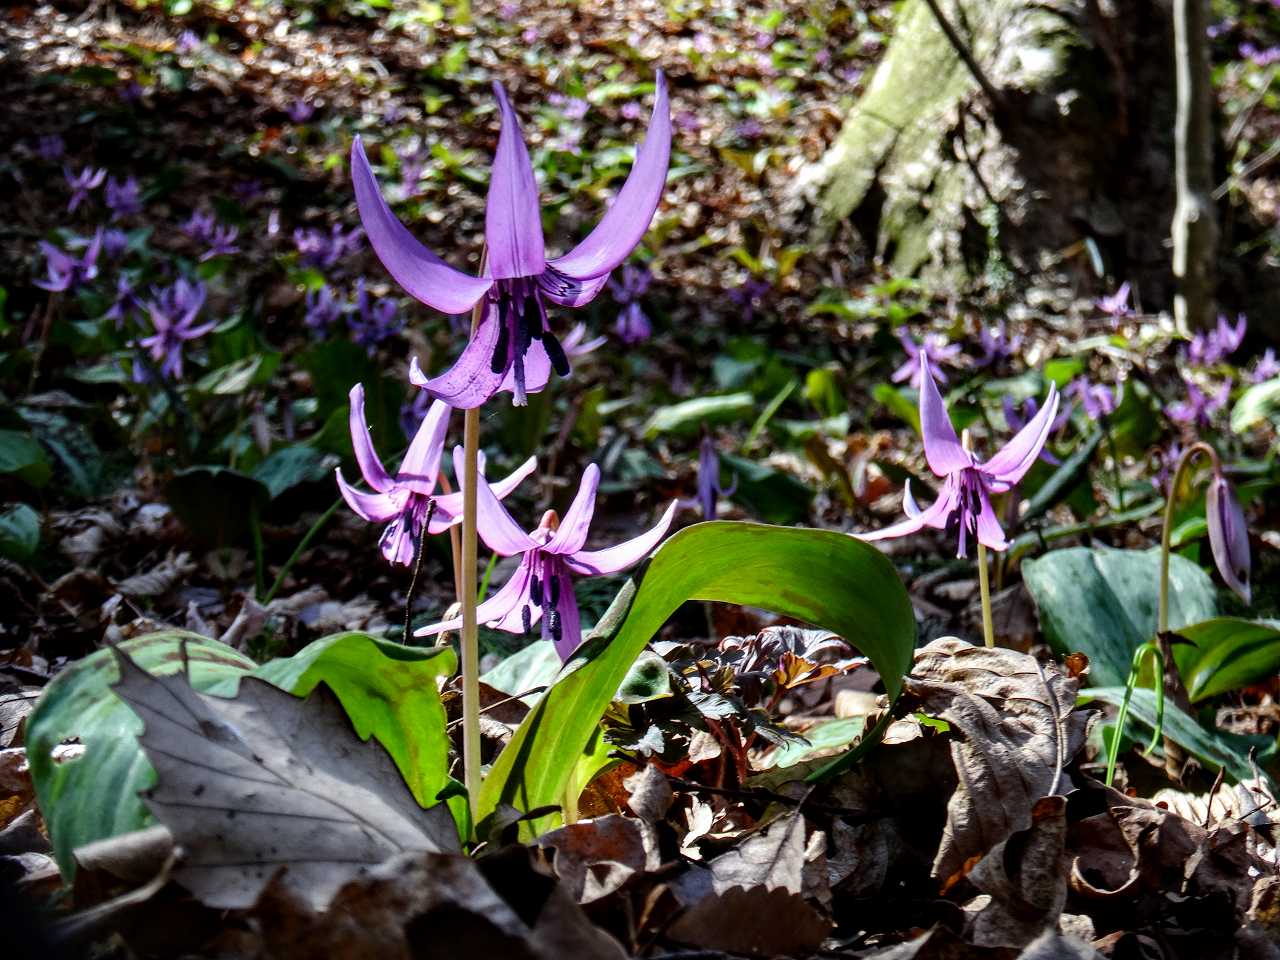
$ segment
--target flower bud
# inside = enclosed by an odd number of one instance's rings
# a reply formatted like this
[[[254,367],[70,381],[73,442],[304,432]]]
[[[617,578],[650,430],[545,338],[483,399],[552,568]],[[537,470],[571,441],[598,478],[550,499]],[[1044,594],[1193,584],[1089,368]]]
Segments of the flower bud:
[[[1249,582],[1251,563],[1247,524],[1242,510],[1228,481],[1219,473],[1215,473],[1206,494],[1206,513],[1209,537],[1215,562],[1224,581],[1246,604],[1250,603],[1250,586]]]

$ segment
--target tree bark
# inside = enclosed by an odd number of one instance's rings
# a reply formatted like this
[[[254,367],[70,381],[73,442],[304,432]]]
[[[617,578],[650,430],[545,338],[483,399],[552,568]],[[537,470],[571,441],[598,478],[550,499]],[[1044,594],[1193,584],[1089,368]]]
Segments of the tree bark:
[[[833,147],[801,180],[819,204],[827,227],[847,219],[859,231],[871,252],[896,274],[921,276],[954,287],[1005,282],[1010,272],[1041,273],[1089,293],[1126,279],[1134,283],[1147,306],[1169,306],[1174,292],[1167,246],[1174,202],[1173,140],[1175,107],[1171,0],[910,0],[902,6],[893,40]],[[1092,265],[1100,255],[1112,280],[1098,278]],[[935,7],[952,27],[950,40],[930,7]],[[975,74],[986,77],[998,96],[985,92]],[[971,63],[957,51],[954,38],[967,48]]]
[[[1175,322],[1182,332],[1210,327],[1213,320],[1214,269],[1218,235],[1216,209],[1213,199],[1213,133],[1211,121],[1212,91],[1207,35],[1210,0],[1174,0],[1175,66],[1177,105],[1175,132],[1175,177],[1177,196],[1172,226]]]

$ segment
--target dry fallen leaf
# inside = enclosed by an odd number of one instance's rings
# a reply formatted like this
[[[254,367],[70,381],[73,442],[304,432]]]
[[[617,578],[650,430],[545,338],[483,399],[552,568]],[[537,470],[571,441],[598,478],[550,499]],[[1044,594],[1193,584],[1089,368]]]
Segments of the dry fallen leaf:
[[[946,720],[951,726],[951,755],[960,783],[947,805],[947,822],[933,868],[933,877],[945,880],[961,872],[967,859],[982,855],[1015,832],[1030,827],[1034,803],[1040,798],[1066,792],[1071,786],[1064,769],[1083,745],[1091,714],[1074,710],[1078,684],[1052,664],[1042,664],[1032,656],[998,648],[977,647],[956,638],[939,638],[917,652],[915,663],[903,686],[925,713]]]
[[[147,807],[171,833],[184,856],[172,876],[210,907],[248,908],[274,876],[284,871],[279,883],[317,910],[323,910],[336,891],[359,872],[402,852],[448,852],[460,849],[455,826],[444,804],[421,810],[381,744],[359,740],[334,694],[322,683],[305,702],[253,677],[242,678],[236,699],[215,698],[192,690],[184,673],[158,678],[143,671],[128,655],[116,649],[121,678],[112,689],[140,715],[146,728],[138,740],[157,772],[157,785],[143,794]]]

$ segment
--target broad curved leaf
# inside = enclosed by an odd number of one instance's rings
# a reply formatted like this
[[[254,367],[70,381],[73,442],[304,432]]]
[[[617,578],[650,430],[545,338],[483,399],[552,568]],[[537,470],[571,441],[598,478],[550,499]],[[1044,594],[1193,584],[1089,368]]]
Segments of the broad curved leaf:
[[[1218,617],[1180,628],[1177,633],[1191,641],[1191,645],[1175,644],[1174,656],[1192,702],[1202,700],[1268,679],[1280,671],[1280,621]]]
[[[1057,653],[1084,652],[1090,659],[1089,682],[1094,685],[1123,687],[1127,679],[1134,650],[1155,635],[1159,587],[1159,550],[1140,551],[1077,547],[1052,551],[1037,559],[1023,562],[1023,578],[1036,603],[1047,640]],[[1175,554],[1170,557],[1169,625],[1174,629],[1217,615],[1213,582],[1199,566]]]
[[[866,654],[880,673],[890,699],[897,697],[914,649],[916,630],[911,602],[891,562],[873,546],[841,533],[716,520],[691,526],[671,537],[656,553],[638,585],[623,588],[635,593],[627,610],[611,610],[556,683],[528,715],[493,766],[479,797],[478,815],[481,819],[503,802],[524,810],[559,804],[573,768],[632,663],[673,612],[687,600],[707,600],[761,607],[835,632]],[[548,827],[549,817],[537,823]]]

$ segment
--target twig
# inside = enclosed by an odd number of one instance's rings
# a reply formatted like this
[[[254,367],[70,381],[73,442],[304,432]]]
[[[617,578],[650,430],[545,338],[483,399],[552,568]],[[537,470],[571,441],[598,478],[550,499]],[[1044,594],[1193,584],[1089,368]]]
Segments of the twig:
[[[926,4],[932,12],[942,31],[956,52],[993,106],[999,108],[1004,106],[1004,97],[988,78],[974,57],[972,53],[959,36],[953,26],[941,10],[936,0],[925,0]]]
[[[510,696],[495,702],[483,708],[479,711],[482,715],[514,701],[521,700],[525,697],[544,692],[548,689],[548,685],[541,685],[527,690],[519,694]],[[448,723],[446,729],[450,730],[455,729],[458,725],[462,723],[462,717]]]

